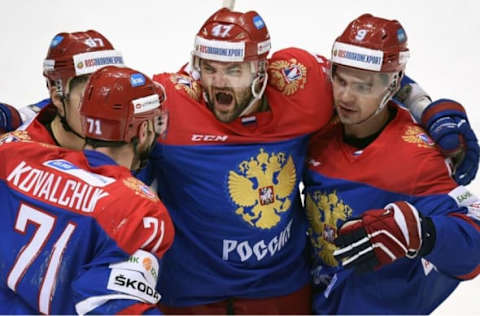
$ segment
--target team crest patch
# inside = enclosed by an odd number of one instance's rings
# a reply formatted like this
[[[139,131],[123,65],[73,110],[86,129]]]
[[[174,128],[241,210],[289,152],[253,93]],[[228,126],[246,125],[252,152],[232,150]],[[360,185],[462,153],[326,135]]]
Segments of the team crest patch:
[[[435,144],[431,139],[425,132],[424,130],[417,126],[408,126],[403,136],[402,137],[403,140],[407,142],[417,144],[418,147],[431,148],[435,146]]]
[[[268,68],[270,84],[287,96],[292,95],[298,91],[299,89],[303,89],[307,80],[307,70],[305,66],[297,61],[297,60],[293,58],[288,61],[284,60],[275,61]]]
[[[200,101],[202,91],[200,86],[198,82],[194,80],[190,77],[185,75],[176,74],[172,74],[170,77],[171,82],[172,82],[177,90],[182,90],[182,89],[193,99],[197,101]]]
[[[0,144],[13,142],[24,141],[31,141],[31,138],[26,130],[17,130],[12,132],[11,132],[1,135],[0,136]]]
[[[133,190],[136,194],[155,202],[159,201],[158,197],[155,192],[152,191],[149,187],[139,180],[133,177],[130,177],[125,179],[124,178],[123,182],[126,186]]]
[[[311,194],[307,194],[305,202],[306,208],[306,214],[310,224],[308,230],[315,253],[319,255],[324,264],[332,267],[339,266],[337,261],[332,254],[337,249],[333,242],[337,235],[337,228],[347,219],[352,215],[352,210],[350,206],[344,204],[343,200],[339,199],[335,191],[329,194],[320,191],[316,191]]]
[[[269,229],[277,225],[281,219],[280,214],[288,211],[291,205],[291,200],[289,196],[293,191],[296,184],[296,169],[292,157],[288,156],[284,153],[267,153],[261,148],[259,153],[256,157],[252,157],[248,160],[242,161],[238,166],[238,173],[234,171],[229,171],[228,182],[228,186],[230,197],[237,207],[235,213],[241,216],[243,220],[252,226],[263,229]]]

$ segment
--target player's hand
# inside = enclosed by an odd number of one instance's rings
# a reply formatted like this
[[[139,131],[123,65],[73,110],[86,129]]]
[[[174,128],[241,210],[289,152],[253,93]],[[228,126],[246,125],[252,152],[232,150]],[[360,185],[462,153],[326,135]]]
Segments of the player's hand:
[[[22,121],[19,112],[12,106],[4,103],[0,103],[0,134],[1,134],[12,131],[18,128],[22,123]]]
[[[428,218],[423,218],[413,205],[403,201],[388,204],[384,209],[375,209],[364,212],[360,219],[349,220],[342,225],[334,242],[338,248],[334,253],[334,257],[341,262],[344,268],[353,268],[358,272],[364,272],[378,269],[403,257],[415,258],[421,251],[420,255],[425,255],[430,252],[433,247],[435,236],[435,230],[432,221]]]
[[[470,125],[463,106],[453,100],[441,99],[430,104],[423,112],[421,120],[424,127],[432,138],[437,144],[445,156],[451,158],[454,165],[454,177],[458,184],[465,185],[471,182],[475,177],[478,170],[480,154],[480,150],[477,139]]]

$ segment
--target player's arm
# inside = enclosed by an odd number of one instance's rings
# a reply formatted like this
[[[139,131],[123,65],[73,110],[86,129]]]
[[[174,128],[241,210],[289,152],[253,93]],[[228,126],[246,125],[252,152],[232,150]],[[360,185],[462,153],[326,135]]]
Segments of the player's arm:
[[[339,230],[339,236],[334,242],[339,249],[334,252],[335,259],[344,261],[342,266],[362,271],[376,270],[397,260],[405,257],[413,260],[423,257],[432,263],[441,272],[460,279],[470,279],[476,276],[480,271],[480,227],[464,208],[452,207],[449,214],[427,214],[420,212],[432,206],[426,206],[433,201],[426,201],[414,204],[402,200],[389,204],[383,209],[374,209],[363,213],[361,218],[348,221]],[[444,199],[439,207],[443,209],[445,201]]]
[[[44,107],[50,103],[50,99],[46,99],[34,104],[25,106],[17,110],[16,108],[10,105],[4,103],[0,103],[0,134],[13,131],[20,127],[24,123],[30,120]]]
[[[337,259],[342,260],[345,267],[363,271],[367,270],[378,269],[401,258],[408,258],[413,260],[424,257],[432,263],[441,272],[460,279],[469,279],[475,277],[480,271],[480,213],[479,200],[471,193],[461,186],[449,191],[444,188],[452,187],[450,178],[432,161],[424,159],[419,169],[423,170],[415,184],[418,196],[407,201],[399,201],[386,205],[384,209],[375,209],[364,212],[360,218],[347,221],[340,229],[335,244],[340,248],[333,254]]]
[[[449,197],[448,201],[440,202],[433,197],[421,199],[416,203],[418,210],[427,210],[436,236],[430,253],[425,255],[426,259],[434,264],[437,269],[442,272],[462,280],[467,280],[473,278],[480,273],[480,200],[463,186],[460,186],[448,193]]]
[[[444,155],[451,158],[454,163],[454,177],[458,184],[465,185],[471,182],[475,177],[478,170],[480,155],[480,148],[475,134],[470,124],[464,107],[459,103],[455,101],[447,99],[440,99],[433,102],[426,92],[415,82],[410,78],[405,75],[402,81],[402,87],[395,97],[396,100],[407,106],[414,117],[425,129],[438,145]]]
[[[78,312],[97,314],[115,314],[120,313],[137,314],[145,312],[152,313],[160,312],[152,308],[160,301],[161,294],[156,291],[160,259],[173,242],[174,229],[170,218],[165,208],[154,193],[144,184],[133,178],[128,178],[128,190],[133,190],[137,193],[132,196],[129,191],[119,192],[119,197],[98,219],[101,226],[120,249],[108,250],[97,259],[98,265],[93,263],[86,267],[85,271],[73,284],[78,297],[76,307]],[[114,260],[120,255],[126,253],[133,254],[129,259]]]
[[[81,315],[86,314],[161,314],[156,305],[162,296],[156,290],[156,286],[159,266],[157,257],[151,253],[141,250],[136,251],[128,260],[109,264],[108,262],[116,261],[112,258],[122,256],[114,250],[89,264],[73,283],[73,287],[76,303],[75,308],[77,313]]]
[[[51,103],[51,99],[47,98],[47,99],[42,100],[37,103],[32,104],[19,108],[18,111],[21,117],[22,121],[22,123],[25,123],[31,120],[45,107]]]

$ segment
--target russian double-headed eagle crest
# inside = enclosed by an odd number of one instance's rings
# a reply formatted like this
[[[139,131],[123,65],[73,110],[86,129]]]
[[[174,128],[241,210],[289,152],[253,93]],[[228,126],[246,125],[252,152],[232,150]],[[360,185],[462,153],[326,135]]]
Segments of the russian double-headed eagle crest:
[[[430,148],[434,147],[435,144],[422,128],[418,127],[420,126],[410,125],[406,130],[403,136],[402,137],[403,140],[407,142],[417,144],[418,147]]]
[[[31,138],[27,131],[23,130],[16,130],[5,134],[1,134],[0,137],[0,144],[5,143],[15,142],[22,141],[29,141],[32,139]]]
[[[305,84],[307,80],[307,69],[304,65],[299,63],[296,59],[292,58],[289,60],[280,60],[276,61],[269,65],[268,71],[269,73],[269,79],[270,83],[285,95],[289,96],[293,94],[300,89],[303,89]]]
[[[296,169],[292,157],[281,152],[269,154],[264,151],[264,149],[260,149],[260,153],[255,158],[251,156],[250,160],[242,161],[238,166],[239,173],[232,171],[229,172],[228,181],[228,187],[231,199],[238,207],[235,212],[242,217],[243,220],[255,227],[263,229],[269,229],[275,226],[281,219],[280,214],[289,210],[291,203],[289,196],[293,191],[296,184]]]
[[[312,244],[315,250],[315,254],[319,255],[320,259],[328,266],[338,266],[337,260],[333,257],[333,252],[337,249],[333,242],[337,235],[337,228],[348,218],[352,215],[352,210],[350,206],[344,204],[338,197],[335,191],[329,194],[315,190],[312,195],[307,194],[305,202],[307,217],[310,224],[308,230]]]
[[[193,99],[197,101],[199,101],[201,97],[202,90],[198,82],[194,80],[190,76],[178,74],[172,74],[170,77],[171,82],[175,85],[176,90],[182,90],[182,89]]]
[[[123,180],[124,185],[133,190],[138,195],[148,199],[154,202],[155,202],[159,201],[158,196],[145,184],[139,180],[133,177],[128,177]]]

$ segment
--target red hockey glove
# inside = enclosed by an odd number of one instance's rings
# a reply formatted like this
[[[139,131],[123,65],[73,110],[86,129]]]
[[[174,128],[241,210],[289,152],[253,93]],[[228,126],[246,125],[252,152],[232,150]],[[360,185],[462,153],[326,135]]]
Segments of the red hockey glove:
[[[418,254],[425,255],[430,252],[433,247],[435,231],[431,218],[425,218],[409,203],[401,201],[389,204],[383,209],[375,209],[364,212],[360,219],[349,220],[342,225],[334,242],[338,248],[334,253],[335,258],[341,261],[344,268],[353,268],[357,271],[362,272],[379,269],[383,266],[391,263],[400,258],[415,258]]]

